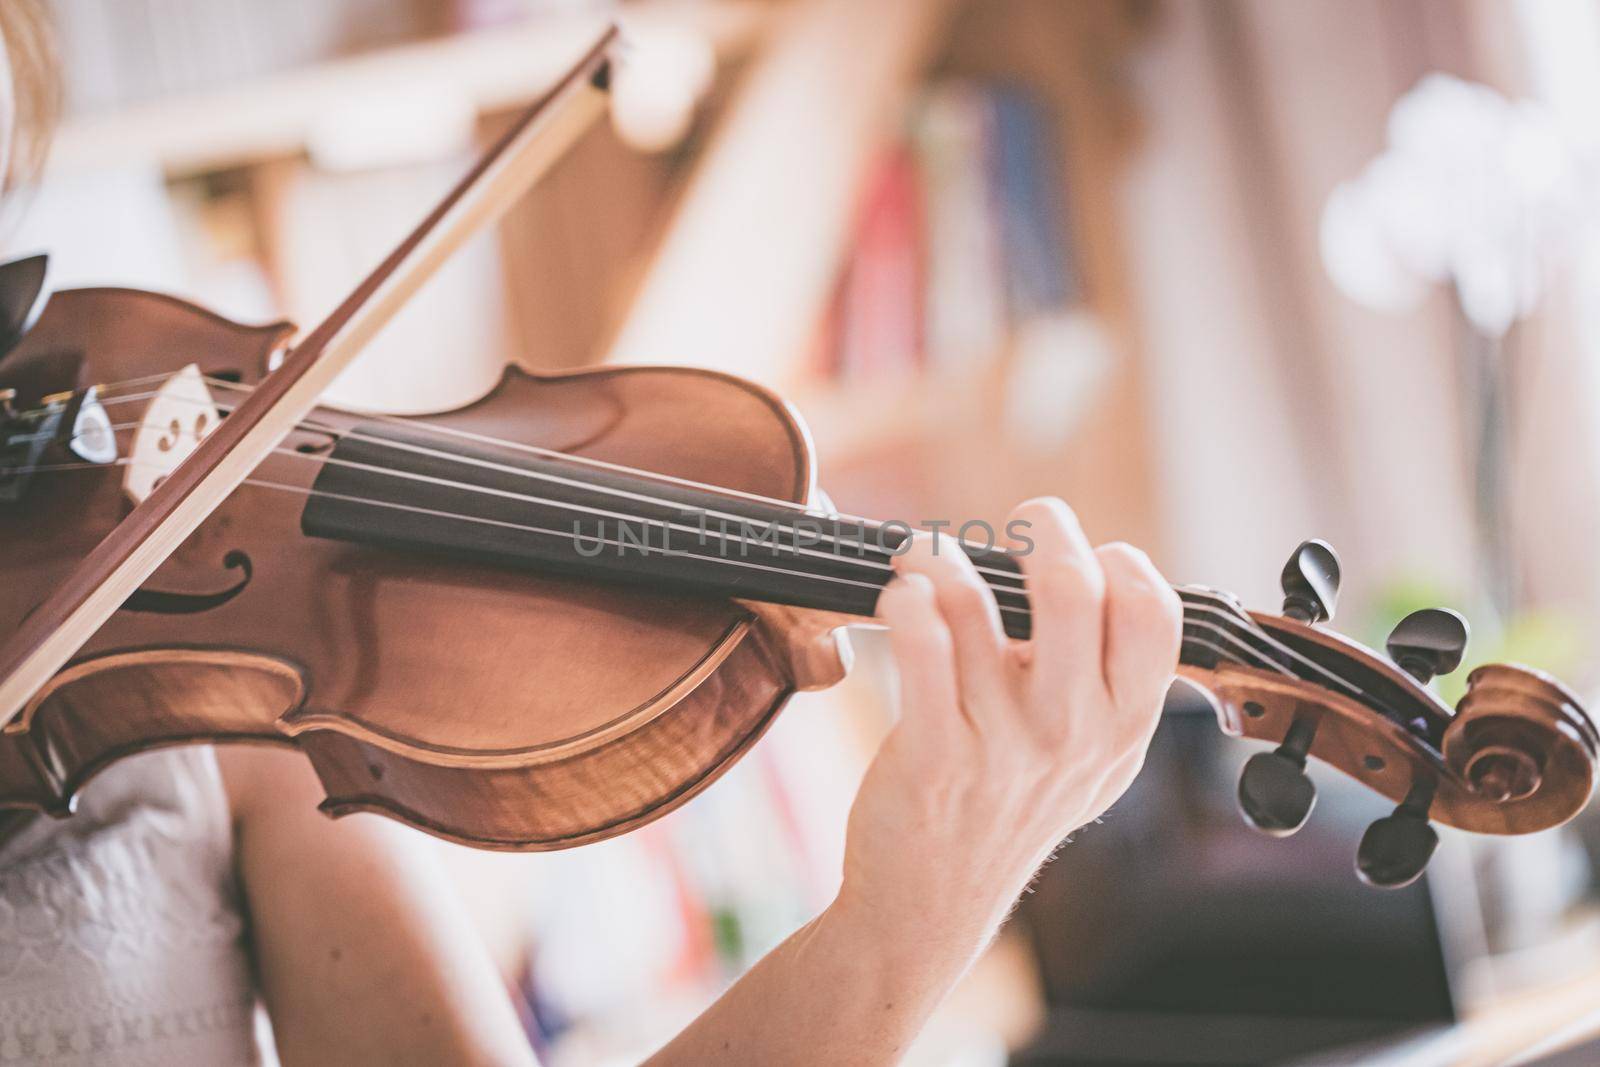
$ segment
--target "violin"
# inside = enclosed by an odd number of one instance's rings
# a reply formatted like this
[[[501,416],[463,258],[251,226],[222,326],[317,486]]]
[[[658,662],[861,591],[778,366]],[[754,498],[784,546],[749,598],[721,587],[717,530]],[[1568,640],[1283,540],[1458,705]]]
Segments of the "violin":
[[[297,747],[325,786],[328,815],[373,810],[454,842],[502,850],[561,849],[622,834],[683,805],[753,747],[795,691],[833,685],[848,669],[842,628],[870,617],[909,527],[834,514],[818,491],[809,433],[793,408],[761,385],[694,367],[606,367],[548,376],[509,366],[492,392],[467,406],[421,419],[364,414],[318,403],[324,387],[438,265],[528,188],[603,110],[617,34],[607,32],[324,323],[301,339],[289,323],[244,326],[167,295],[112,287],[46,292],[44,257],[0,266],[0,807],[9,819],[69,815],[83,783],[119,757],[168,744],[248,742]],[[1357,869],[1373,885],[1400,886],[1420,875],[1436,842],[1432,821],[1490,835],[1535,833],[1571,818],[1592,793],[1600,736],[1575,696],[1554,678],[1519,666],[1478,667],[1457,707],[1443,705],[1426,683],[1460,664],[1467,628],[1453,612],[1419,611],[1398,625],[1384,657],[1327,629],[1339,581],[1338,559],[1322,541],[1306,541],[1287,562],[1281,612],[1252,611],[1214,589],[1178,587],[1185,617],[1179,676],[1206,695],[1225,733],[1276,745],[1249,760],[1238,788],[1244,817],[1268,834],[1298,830],[1315,802],[1306,762],[1314,757],[1398,804],[1362,839]],[[957,541],[993,593],[1009,636],[1029,636],[1028,593],[1014,555],[990,542]]]

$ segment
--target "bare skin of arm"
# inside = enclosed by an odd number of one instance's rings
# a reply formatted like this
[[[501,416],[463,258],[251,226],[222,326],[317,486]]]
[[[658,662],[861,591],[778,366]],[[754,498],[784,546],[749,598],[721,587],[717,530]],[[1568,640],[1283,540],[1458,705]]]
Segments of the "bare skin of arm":
[[[1058,501],[1044,499],[1017,509],[1036,547],[1021,559],[1035,615],[1030,643],[1007,640],[990,593],[952,541],[922,541],[895,562],[899,575],[879,600],[902,678],[902,715],[870,767],[851,813],[842,890],[823,913],[772,952],[649,1062],[654,1065],[725,1063],[886,1065],[896,1063],[939,1003],[993,937],[1022,889],[1063,837],[1102,814],[1138,774],[1177,660],[1182,616],[1174,593],[1141,553],[1120,544],[1091,549],[1071,511]],[[329,822],[314,810],[322,792],[296,754],[245,750],[219,753],[235,809],[241,870],[249,901],[266,999],[285,1064],[528,1064],[533,1062],[490,961],[435,871],[419,856],[413,832],[371,816]]]
[[[236,861],[245,893],[262,992],[284,1067],[311,1065],[483,1065],[533,1067],[535,1062],[504,985],[477,933],[417,832],[379,816],[362,814],[331,821],[316,809],[324,794],[305,757],[290,751],[234,746],[217,749],[235,823]]]

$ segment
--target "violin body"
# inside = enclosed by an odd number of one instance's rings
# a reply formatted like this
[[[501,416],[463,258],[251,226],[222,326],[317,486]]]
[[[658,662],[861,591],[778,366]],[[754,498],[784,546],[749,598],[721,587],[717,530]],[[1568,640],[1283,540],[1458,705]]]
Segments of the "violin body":
[[[837,620],[823,614],[700,598],[303,536],[297,499],[247,484],[235,491],[146,583],[164,608],[120,610],[0,736],[0,805],[65,814],[83,783],[106,763],[146,748],[195,741],[291,743],[306,753],[327,789],[326,811],[378,810],[451,840],[492,849],[562,848],[624,832],[692,798],[749,748],[796,688],[828,685],[845,673]],[[651,367],[602,369],[543,378],[511,367],[489,396],[427,422],[803,504],[815,493],[807,434],[786,405],[758,386],[710,371]],[[193,362],[207,375],[253,385],[291,332],[290,326],[242,327],[173,298],[128,290],[100,289],[59,292],[0,367],[0,388],[13,387],[22,406],[54,393],[173,372]],[[13,628],[130,509],[119,466],[38,474],[24,508],[0,509],[0,627]],[[316,465],[280,458],[263,467],[264,476],[310,487]],[[298,431],[284,444],[312,456],[328,446],[324,434]],[[349,427],[361,417],[319,408],[318,426]],[[117,423],[137,422],[136,404],[115,408]]]
[[[0,733],[0,807],[66,816],[82,784],[113,760],[151,747],[196,741],[293,744],[308,756],[326,789],[326,812],[378,811],[450,840],[491,849],[559,849],[620,834],[664,814],[705,788],[758,739],[795,690],[833,685],[847,670],[842,628],[870,602],[796,606],[755,599],[690,595],[643,570],[624,583],[390,545],[358,528],[383,524],[384,512],[357,512],[355,540],[307,535],[310,506],[333,464],[358,467],[336,442],[360,434],[367,416],[320,407],[181,546]],[[1245,612],[1223,595],[1186,592],[1186,648],[1179,671],[1209,698],[1225,733],[1275,742],[1314,722],[1317,757],[1401,804],[1425,780],[1432,819],[1481,833],[1529,833],[1567,820],[1591,794],[1600,737],[1570,692],[1537,671],[1499,666],[1480,669],[1460,710],[1452,711],[1399,668],[1328,631],[1287,617]],[[680,367],[608,368],[544,377],[510,367],[490,394],[463,408],[416,420],[423,425],[803,506],[817,499],[809,437],[793,411],[765,389],[724,374]],[[0,386],[23,408],[103,382],[161,381],[192,365],[208,380],[249,391],[293,332],[290,325],[240,326],[172,297],[130,290],[93,289],[59,292],[0,362]],[[121,465],[48,461],[75,458],[57,441],[15,507],[0,507],[0,625],[16,628],[95,544],[112,533],[132,508]],[[123,454],[153,425],[160,447],[199,437],[196,409],[158,409],[159,398],[125,389],[106,398]],[[1295,673],[1274,665],[1272,645],[1301,661]],[[344,496],[377,494],[376,483],[355,482]],[[1248,651],[1216,656],[1217,641]],[[1486,770],[1510,782],[1485,789]]]

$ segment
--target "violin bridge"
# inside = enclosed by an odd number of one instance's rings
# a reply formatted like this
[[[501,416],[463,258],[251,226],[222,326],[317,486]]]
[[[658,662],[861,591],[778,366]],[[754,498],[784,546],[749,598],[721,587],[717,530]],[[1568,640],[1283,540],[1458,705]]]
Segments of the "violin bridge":
[[[177,468],[220,423],[221,415],[197,366],[190,364],[168,378],[151,400],[133,437],[124,478],[124,493],[135,504],[142,502]]]

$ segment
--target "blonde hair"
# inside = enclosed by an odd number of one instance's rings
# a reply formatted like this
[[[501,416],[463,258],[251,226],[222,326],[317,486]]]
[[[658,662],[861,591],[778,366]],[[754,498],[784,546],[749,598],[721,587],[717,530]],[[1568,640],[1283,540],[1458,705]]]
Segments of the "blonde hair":
[[[0,41],[3,45],[0,66],[6,84],[0,86],[0,101],[7,105],[6,126],[0,129],[0,194],[8,193],[36,179],[48,153],[49,140],[60,110],[61,94],[53,35],[43,0],[0,0]]]

